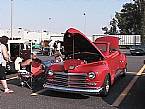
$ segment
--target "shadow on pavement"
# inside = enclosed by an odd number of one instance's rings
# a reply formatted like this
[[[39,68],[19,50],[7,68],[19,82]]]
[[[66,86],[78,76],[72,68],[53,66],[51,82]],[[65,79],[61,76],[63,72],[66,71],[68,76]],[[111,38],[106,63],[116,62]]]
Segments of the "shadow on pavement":
[[[87,99],[90,97],[87,95],[85,95],[73,93],[62,92],[52,91],[48,90],[46,91],[41,93],[41,95],[49,96],[54,97],[66,98],[75,99]]]
[[[126,87],[132,79],[134,76],[135,75],[128,74],[124,77],[119,77],[116,79],[114,84],[113,84],[107,97],[102,97],[102,99],[106,102],[111,105],[114,103],[117,98]]]
[[[131,89],[127,96],[125,98],[122,102],[119,107],[119,109],[144,109],[145,107],[145,99],[144,101],[145,97],[145,84],[144,86],[145,80],[145,75],[141,75],[138,79],[134,85]]]

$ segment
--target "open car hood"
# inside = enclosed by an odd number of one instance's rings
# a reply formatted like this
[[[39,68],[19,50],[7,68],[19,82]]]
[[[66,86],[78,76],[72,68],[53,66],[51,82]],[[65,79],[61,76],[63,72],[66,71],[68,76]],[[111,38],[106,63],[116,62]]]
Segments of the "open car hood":
[[[68,29],[64,35],[64,51],[66,55],[67,55],[80,52],[87,52],[94,53],[100,56],[100,57],[104,57],[100,50],[95,46],[95,44],[90,41],[84,34],[77,30],[73,28],[69,28],[71,29]]]

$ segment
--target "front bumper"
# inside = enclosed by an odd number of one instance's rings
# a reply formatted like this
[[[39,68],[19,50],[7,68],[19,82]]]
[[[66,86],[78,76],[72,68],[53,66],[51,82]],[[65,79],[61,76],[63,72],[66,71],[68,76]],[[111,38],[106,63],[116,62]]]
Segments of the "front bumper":
[[[97,94],[101,92],[102,90],[102,88],[101,87],[93,89],[89,88],[91,89],[84,89],[74,88],[70,88],[57,86],[53,86],[48,84],[44,84],[43,87],[45,88],[49,88],[47,89],[56,91],[65,92],[70,92],[75,93],[79,93],[83,94],[81,93],[88,94]]]

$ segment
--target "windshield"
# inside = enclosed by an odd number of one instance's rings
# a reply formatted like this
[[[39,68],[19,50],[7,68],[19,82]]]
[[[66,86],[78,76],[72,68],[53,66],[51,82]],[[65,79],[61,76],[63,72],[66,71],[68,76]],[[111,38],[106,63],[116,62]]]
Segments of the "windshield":
[[[99,49],[100,51],[105,52],[107,51],[107,47],[106,43],[95,43],[95,44]]]

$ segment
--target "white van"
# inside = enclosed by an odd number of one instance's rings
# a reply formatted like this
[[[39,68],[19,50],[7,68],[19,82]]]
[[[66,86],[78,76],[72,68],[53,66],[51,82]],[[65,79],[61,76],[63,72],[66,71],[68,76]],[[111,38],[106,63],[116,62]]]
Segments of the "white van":
[[[23,57],[21,58],[26,59],[30,58],[30,56],[32,49],[32,43],[30,41],[22,40],[8,40],[8,52],[12,61],[16,61],[14,60],[18,57]]]

